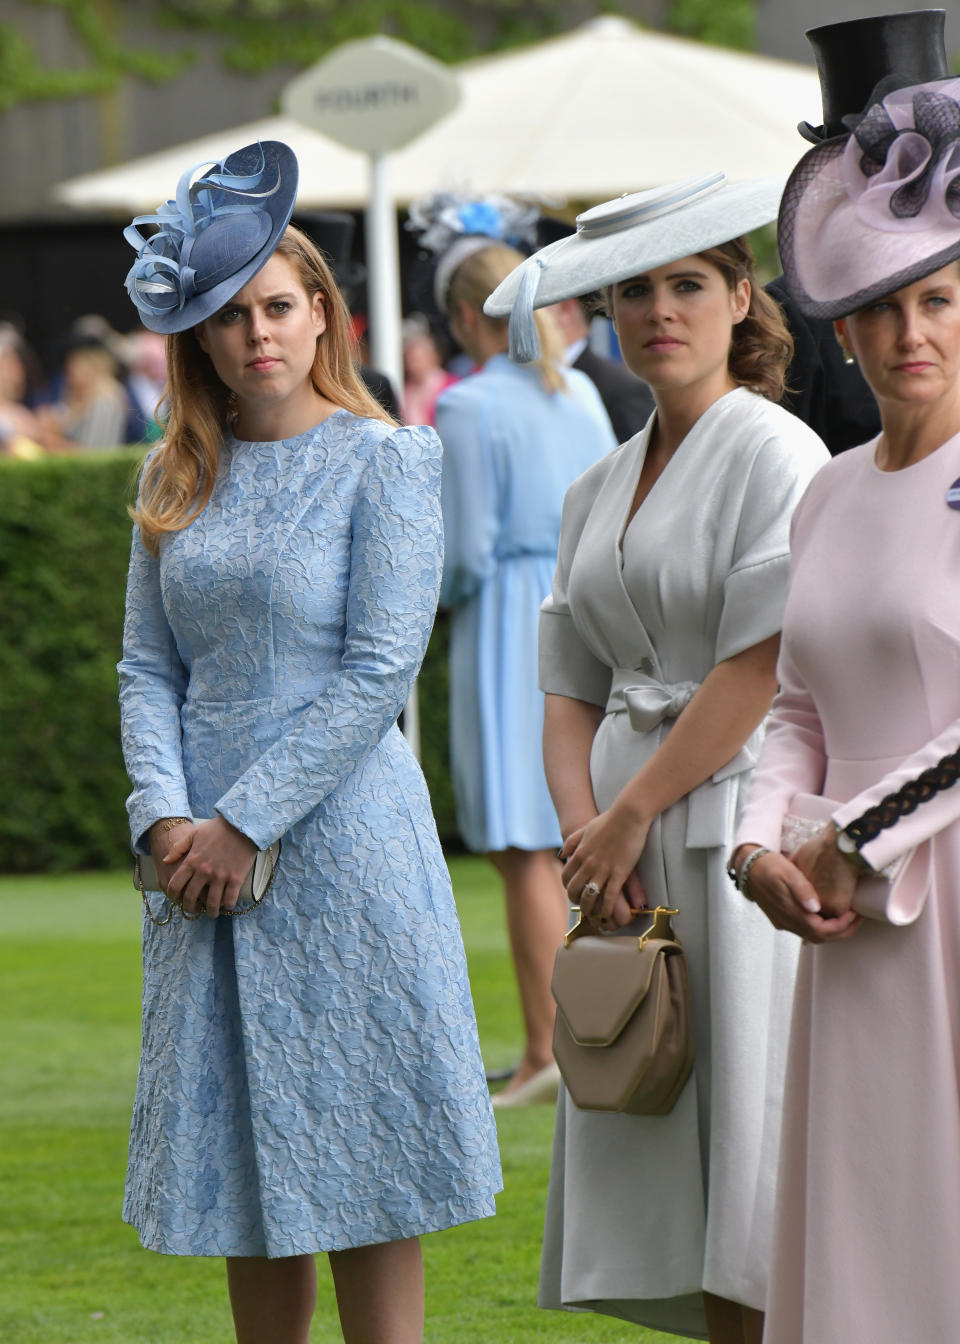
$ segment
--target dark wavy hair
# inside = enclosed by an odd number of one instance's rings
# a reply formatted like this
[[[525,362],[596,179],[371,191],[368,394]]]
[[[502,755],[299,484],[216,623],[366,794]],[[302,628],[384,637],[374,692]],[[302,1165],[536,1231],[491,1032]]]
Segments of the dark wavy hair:
[[[731,293],[742,279],[750,282],[751,297],[747,313],[742,321],[733,327],[728,367],[734,382],[756,392],[775,403],[781,400],[786,390],[786,372],[793,354],[794,343],[779,306],[765,291],[757,279],[755,259],[747,237],[740,237],[697,254],[720,271]],[[586,298],[587,306],[593,311],[612,315],[612,287],[606,287],[603,291]]]
[[[737,383],[762,395],[773,402],[779,402],[784,395],[786,372],[793,354],[794,344],[780,308],[759,283],[754,256],[748,240],[741,237],[703,251],[699,255],[720,270],[731,292],[743,278],[750,282],[751,298],[746,317],[734,326],[728,364],[730,374]]]

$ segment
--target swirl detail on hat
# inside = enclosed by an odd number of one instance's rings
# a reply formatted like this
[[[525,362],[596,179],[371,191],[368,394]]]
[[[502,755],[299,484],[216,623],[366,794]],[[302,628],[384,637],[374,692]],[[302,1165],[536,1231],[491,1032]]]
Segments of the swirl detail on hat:
[[[223,171],[221,163],[195,165],[180,177],[175,200],[164,203],[155,213],[136,217],[124,231],[124,238],[140,252],[125,281],[127,291],[139,306],[159,315],[183,308],[198,292],[208,289],[235,270],[237,250],[252,256],[262,245],[271,231],[270,217],[262,213],[250,214],[250,205],[276,193],[282,184],[278,167],[271,185],[264,187],[266,161],[260,146],[261,164],[257,172],[241,175]],[[201,274],[190,262],[193,251],[205,230],[231,215],[242,215],[231,227],[231,257],[214,247],[204,247],[206,265]],[[222,170],[204,175],[196,191],[189,190],[197,169],[212,167]],[[158,224],[158,231],[145,240],[139,229],[146,224]]]
[[[204,320],[236,294],[268,260],[288,224],[295,199],[298,175],[297,160],[287,145],[266,140],[246,146],[218,162],[195,165],[181,176],[174,196],[152,213],[138,216],[124,229],[124,237],[137,254],[124,283],[147,328],[162,333],[181,331]],[[153,224],[155,231],[146,237],[142,230]]]
[[[802,157],[790,176],[779,211],[778,240],[786,281],[801,311],[811,317],[837,319],[934,273],[960,257],[960,78],[951,78],[894,90],[872,104],[854,124],[852,135],[824,140]]]
[[[861,221],[880,230],[925,230],[936,224],[948,224],[960,219],[960,80],[944,82],[941,89],[922,88],[895,92],[873,105],[859,122],[842,155],[843,183]]]

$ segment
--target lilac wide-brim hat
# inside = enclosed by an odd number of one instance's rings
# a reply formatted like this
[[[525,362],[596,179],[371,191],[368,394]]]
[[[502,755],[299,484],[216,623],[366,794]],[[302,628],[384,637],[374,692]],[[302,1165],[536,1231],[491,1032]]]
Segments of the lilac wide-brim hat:
[[[189,329],[215,313],[248,283],[270,258],[289,223],[296,198],[299,168],[293,151],[283,142],[266,141],[244,146],[219,163],[196,165],[181,177],[174,200],[168,201],[152,214],[136,217],[124,231],[124,238],[138,253],[124,283],[145,327],[164,335]],[[148,238],[140,230],[145,224],[158,226]],[[200,166],[207,170],[195,181],[191,181]]]
[[[483,308],[488,317],[510,316],[510,356],[518,363],[538,358],[539,346],[532,310],[569,298],[585,294],[737,238],[775,219],[783,184],[771,178],[729,183],[721,171],[617,198],[593,207],[576,218],[577,232],[547,245],[510,273],[488,298]]]
[[[851,135],[826,140],[803,156],[789,178],[779,213],[778,241],[787,284],[802,312],[810,316],[835,320],[932,273],[960,257],[960,79],[948,79],[896,90],[870,106]]]

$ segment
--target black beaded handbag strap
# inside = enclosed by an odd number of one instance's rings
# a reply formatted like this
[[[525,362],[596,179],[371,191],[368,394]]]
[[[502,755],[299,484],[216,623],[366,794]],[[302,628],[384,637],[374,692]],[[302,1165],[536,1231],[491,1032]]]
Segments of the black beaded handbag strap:
[[[960,780],[960,748],[901,787],[898,791],[887,796],[878,804],[866,810],[862,815],[842,828],[859,849],[874,838],[883,830],[893,826],[903,817],[915,811],[917,807]]]

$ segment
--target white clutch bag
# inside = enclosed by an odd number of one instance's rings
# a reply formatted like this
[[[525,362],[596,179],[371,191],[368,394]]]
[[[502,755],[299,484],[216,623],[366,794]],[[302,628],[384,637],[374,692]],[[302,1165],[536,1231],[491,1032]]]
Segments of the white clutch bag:
[[[859,877],[854,893],[853,908],[861,916],[899,926],[909,925],[915,921],[923,909],[930,880],[930,847],[926,843],[907,853],[882,873]],[[820,795],[802,793],[794,796],[782,823],[781,851],[790,858],[802,844],[817,836],[841,804]]]
[[[279,839],[265,849],[258,851],[240,889],[237,906],[229,910],[221,910],[222,914],[233,916],[242,915],[256,909],[268,892],[273,882],[282,844]],[[153,922],[160,925],[168,924],[175,907],[172,903],[166,918],[158,919],[153,915],[147,897],[148,892],[160,892],[155,862],[151,855],[137,855],[134,859],[133,884],[141,893],[148,914]],[[202,903],[196,915],[183,915],[188,919],[198,918],[204,909]]]

